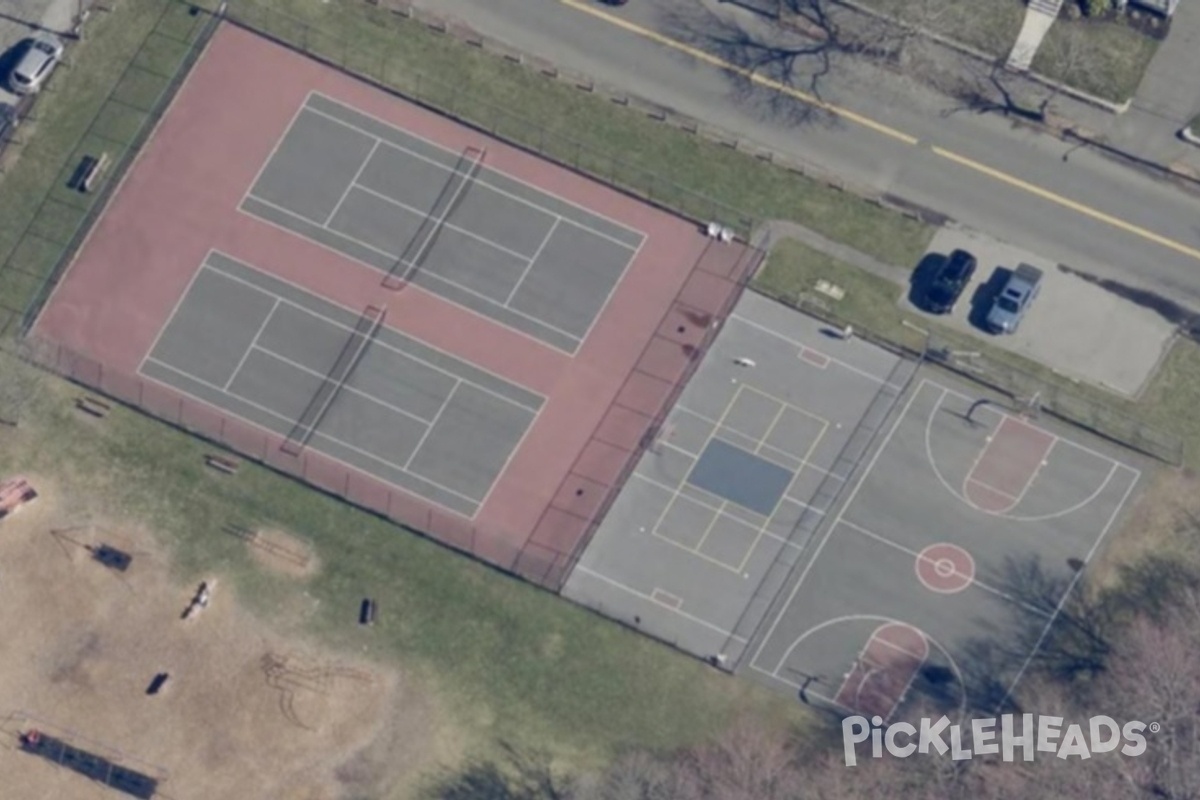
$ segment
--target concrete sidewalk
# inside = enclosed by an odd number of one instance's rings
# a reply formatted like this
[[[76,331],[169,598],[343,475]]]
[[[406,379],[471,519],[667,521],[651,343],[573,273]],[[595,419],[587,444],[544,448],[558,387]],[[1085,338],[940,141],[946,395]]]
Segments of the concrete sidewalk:
[[[1166,165],[1181,161],[1200,170],[1200,147],[1186,143],[1177,134],[1200,110],[1200,2],[1183,2],[1178,6],[1169,34],[1154,57],[1140,86],[1130,110],[1125,114],[1110,120],[1106,130],[1100,131],[1111,144],[1141,157]]]

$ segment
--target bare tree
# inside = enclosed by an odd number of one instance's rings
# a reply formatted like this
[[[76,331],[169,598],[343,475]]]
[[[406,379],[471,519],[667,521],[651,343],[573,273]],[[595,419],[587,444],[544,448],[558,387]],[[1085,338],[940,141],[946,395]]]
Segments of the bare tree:
[[[738,99],[759,106],[764,112],[796,122],[831,120],[821,100],[825,79],[852,60],[870,61],[899,59],[905,45],[912,37],[912,31],[860,13],[833,0],[781,0],[777,17],[734,13],[711,3],[702,2],[674,5],[663,20],[674,36],[716,54],[736,68],[728,73]],[[811,96],[816,102],[805,102],[793,94],[780,93],[773,83],[796,88]],[[913,0],[921,4],[930,0]]]

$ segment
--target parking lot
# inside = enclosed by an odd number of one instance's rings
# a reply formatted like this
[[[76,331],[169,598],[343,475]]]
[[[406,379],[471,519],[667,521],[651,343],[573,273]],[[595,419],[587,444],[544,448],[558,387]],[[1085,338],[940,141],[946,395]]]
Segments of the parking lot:
[[[985,338],[989,344],[1024,355],[1072,378],[1092,383],[1128,397],[1136,396],[1154,372],[1172,337],[1175,327],[1152,310],[1143,308],[1059,268],[1055,262],[1020,248],[966,229],[943,228],[935,235],[928,253],[944,257],[956,249],[968,250],[978,258],[977,271],[951,314],[936,318],[941,324]],[[996,269],[1012,270],[1023,262],[1039,268],[1044,275],[1041,291],[1014,335],[992,335],[983,331],[979,324],[1000,287]],[[906,309],[924,313],[914,306],[911,291],[900,302]],[[927,258],[918,269],[916,281],[919,286],[931,260]]]

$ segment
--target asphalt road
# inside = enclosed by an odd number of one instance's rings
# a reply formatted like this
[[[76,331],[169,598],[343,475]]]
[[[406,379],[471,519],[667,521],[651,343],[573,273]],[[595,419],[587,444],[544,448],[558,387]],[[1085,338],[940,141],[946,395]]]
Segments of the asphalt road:
[[[747,94],[718,67],[655,37],[690,38],[688,45],[719,56],[721,49],[704,36],[688,36],[680,22],[701,5],[751,21],[750,13],[709,0],[636,0],[617,10],[590,0],[416,0],[421,7],[465,20],[473,28],[522,50],[734,132],[750,140],[823,167],[850,180],[935,209],[964,224],[1079,269],[1164,294],[1200,308],[1200,198],[1092,153],[1013,125],[1002,118],[965,111],[947,99],[895,74],[844,63],[822,84],[822,99],[878,124],[848,120],[802,121],[769,101],[767,88]]]

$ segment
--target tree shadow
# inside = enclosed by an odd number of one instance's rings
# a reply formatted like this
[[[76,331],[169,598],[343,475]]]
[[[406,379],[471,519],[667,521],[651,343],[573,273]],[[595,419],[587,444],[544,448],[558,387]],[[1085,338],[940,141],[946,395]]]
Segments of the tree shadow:
[[[552,760],[548,753],[537,751],[525,751],[507,742],[501,742],[502,755],[499,760],[476,760],[457,770],[438,779],[420,795],[425,800],[569,800],[573,795],[571,781],[555,773],[551,767]]]

